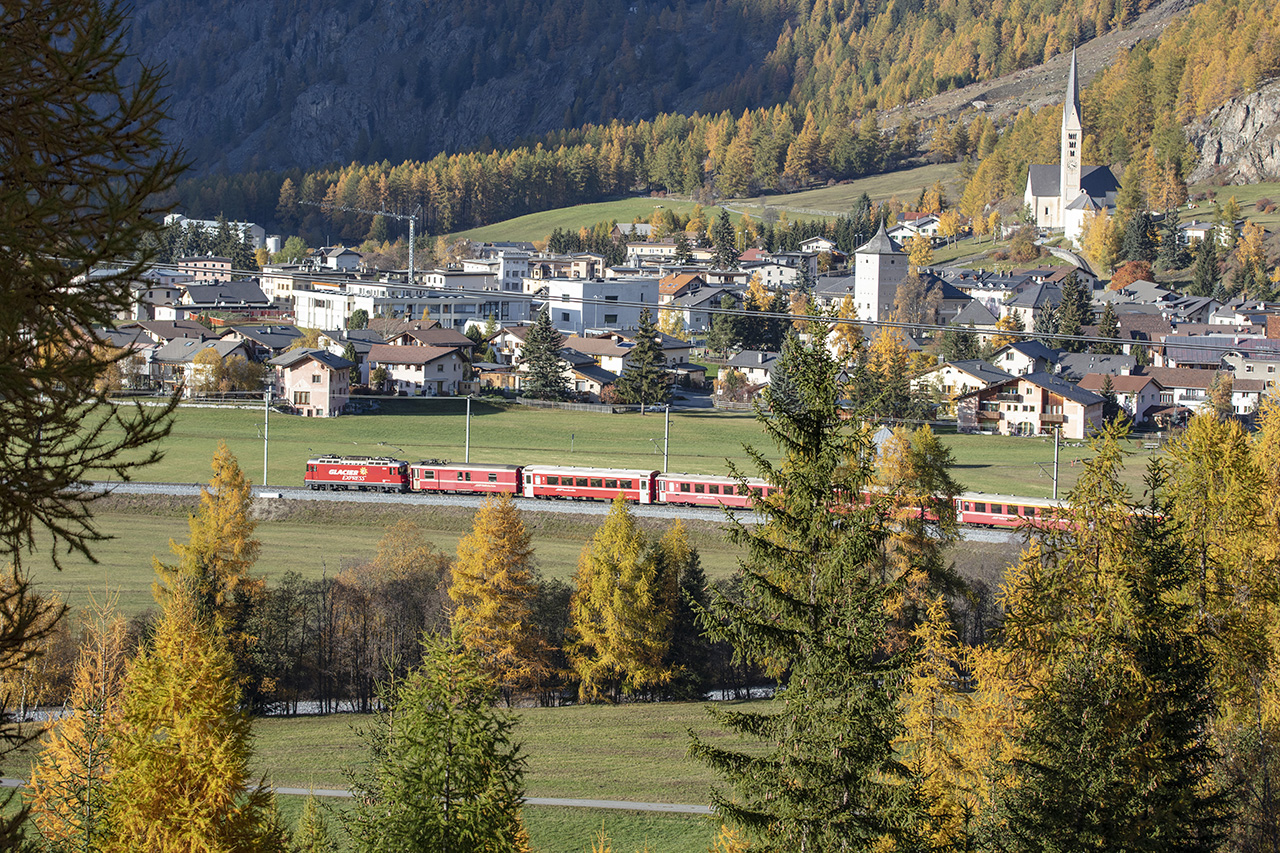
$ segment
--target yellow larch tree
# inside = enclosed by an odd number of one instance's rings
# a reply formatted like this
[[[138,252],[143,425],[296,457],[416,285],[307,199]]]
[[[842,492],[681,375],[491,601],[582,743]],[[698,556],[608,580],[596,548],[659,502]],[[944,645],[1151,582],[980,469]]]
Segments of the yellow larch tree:
[[[110,788],[108,819],[113,829],[112,851],[243,853],[285,850],[284,834],[278,825],[272,791],[247,775],[252,755],[250,721],[242,709],[233,658],[221,637],[198,612],[195,594],[173,590],[152,642],[128,665],[121,690],[121,724],[111,752],[116,774]]]
[[[858,315],[856,303],[852,294],[846,294],[841,301],[838,309],[837,320],[833,325],[828,345],[839,363],[846,364],[857,359],[861,354],[865,344],[862,324],[858,322]]]
[[[1019,317],[1012,312],[998,319],[995,328],[1001,332],[1020,332],[1025,331]],[[991,343],[993,350],[998,350],[1022,339],[1021,335],[997,334],[992,337]]]
[[[930,265],[933,261],[934,254],[931,238],[923,234],[916,234],[907,241],[907,247],[910,265],[914,268]]]
[[[579,558],[575,592],[570,604],[573,640],[566,652],[581,681],[580,696],[584,701],[617,700],[622,696],[666,683],[672,674],[663,664],[670,638],[671,613],[658,606],[662,599],[655,563],[624,497],[616,497],[607,517]]]
[[[952,627],[945,597],[939,596],[929,601],[926,618],[913,632],[917,650],[903,698],[902,732],[894,743],[901,761],[908,769],[922,812],[914,834],[925,842],[924,850],[971,849],[980,800],[970,787],[972,781],[962,761],[964,731],[961,721],[970,714],[971,694],[965,691],[960,666],[962,656]]]
[[[32,769],[27,799],[36,828],[43,839],[57,849],[87,851],[102,850],[113,834],[107,815],[108,794],[115,770],[111,757],[114,736],[120,724],[120,692],[127,654],[127,633],[124,618],[113,614],[109,604],[95,607],[75,667],[74,679],[64,713],[50,729]]]
[[[477,511],[471,531],[459,542],[457,559],[452,566],[452,581],[447,593],[456,605],[452,618],[452,634],[469,650],[475,652],[509,704],[516,691],[536,688],[550,673],[546,645],[534,624],[531,603],[537,595],[531,536],[510,494],[490,495]]]
[[[660,332],[683,341],[689,341],[689,334],[685,326],[683,310],[660,309],[657,327]]]
[[[887,326],[881,326],[871,343],[868,352],[868,367],[884,381],[902,377],[907,373],[910,354],[904,342],[904,333],[899,329]]]

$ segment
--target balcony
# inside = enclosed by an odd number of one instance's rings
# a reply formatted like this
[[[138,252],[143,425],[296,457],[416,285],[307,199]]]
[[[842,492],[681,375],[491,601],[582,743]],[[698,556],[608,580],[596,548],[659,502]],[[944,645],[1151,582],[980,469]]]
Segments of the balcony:
[[[1056,424],[1061,424],[1065,422],[1065,415],[1060,413],[1053,414],[1049,413],[1043,413],[1040,418],[1042,424],[1047,424],[1051,425]]]
[[[994,421],[998,421],[1003,418],[1003,414],[998,411],[993,411],[979,410],[977,413],[978,420]]]
[[[1022,395],[1015,392],[1001,392],[996,395],[995,399],[1000,402],[1017,403],[1023,402],[1023,398]]]

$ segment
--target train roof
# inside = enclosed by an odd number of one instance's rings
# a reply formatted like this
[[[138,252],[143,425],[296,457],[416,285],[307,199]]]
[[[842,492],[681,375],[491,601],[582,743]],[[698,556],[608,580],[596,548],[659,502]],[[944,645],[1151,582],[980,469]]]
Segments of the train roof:
[[[1066,507],[1066,501],[1057,499],[1007,495],[991,493],[965,492],[958,496],[958,499],[972,501],[1024,505]]]
[[[625,476],[638,477],[648,477],[657,475],[659,471],[650,469],[615,469],[565,466],[528,465],[524,466],[525,473],[534,473],[546,475],[561,475],[615,477]]]
[[[664,478],[678,480],[695,480],[710,483],[728,483],[735,484],[742,481],[738,478],[727,475],[715,475],[693,474],[685,472],[660,472],[659,476]],[[753,478],[749,477],[744,480],[750,485],[770,486],[768,482],[760,478]]]
[[[309,464],[346,464],[375,465],[393,465],[406,464],[404,460],[388,457],[354,456],[324,455],[307,460]]]
[[[478,470],[489,471],[519,471],[524,466],[507,464],[465,463],[455,463],[439,460],[422,460],[411,464],[415,467],[446,468],[453,470],[469,470],[474,471]]]

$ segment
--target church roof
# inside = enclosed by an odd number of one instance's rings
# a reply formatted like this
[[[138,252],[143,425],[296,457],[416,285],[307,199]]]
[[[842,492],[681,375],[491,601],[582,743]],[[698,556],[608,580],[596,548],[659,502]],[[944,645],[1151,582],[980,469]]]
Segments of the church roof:
[[[1067,82],[1066,99],[1064,103],[1064,125],[1066,125],[1069,118],[1073,118],[1076,124],[1080,124],[1081,114],[1080,99],[1078,81],[1076,55],[1076,50],[1073,48]]]
[[[857,249],[855,254],[875,254],[879,255],[892,254],[904,254],[900,245],[888,235],[883,222],[882,222],[878,231],[867,243]]]
[[[1060,176],[1060,167],[1056,164],[1031,164],[1029,168],[1028,180],[1030,185],[1030,195],[1038,197],[1055,197],[1061,195]]]
[[[1085,192],[1081,192],[1076,198],[1067,205],[1067,210],[1086,210],[1096,212],[1102,209],[1103,205],[1097,200]]]
[[[1081,190],[1101,206],[1114,207],[1115,197],[1119,187],[1119,182],[1109,166],[1081,166]],[[1060,168],[1059,164],[1031,164],[1029,168],[1028,179],[1032,196],[1041,197],[1055,197],[1061,195]]]

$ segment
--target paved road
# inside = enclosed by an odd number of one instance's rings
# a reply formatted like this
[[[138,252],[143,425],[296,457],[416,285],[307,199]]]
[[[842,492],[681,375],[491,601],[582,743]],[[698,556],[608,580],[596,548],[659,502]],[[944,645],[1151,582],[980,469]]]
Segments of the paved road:
[[[525,804],[532,805],[670,813],[708,815],[714,813],[710,807],[700,805],[564,798],[540,798],[531,797],[523,799]],[[349,798],[353,795],[345,789],[316,789],[292,787],[278,787],[274,789],[277,794],[290,795]],[[15,788],[25,786],[25,780],[10,778],[1,778],[0,788]]]

